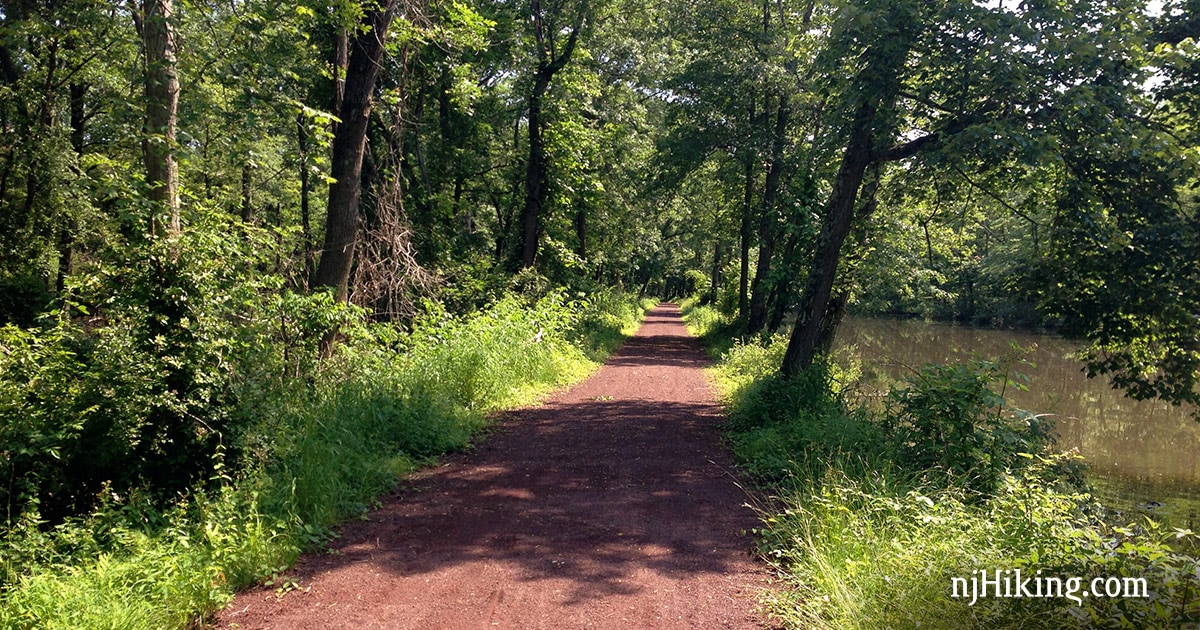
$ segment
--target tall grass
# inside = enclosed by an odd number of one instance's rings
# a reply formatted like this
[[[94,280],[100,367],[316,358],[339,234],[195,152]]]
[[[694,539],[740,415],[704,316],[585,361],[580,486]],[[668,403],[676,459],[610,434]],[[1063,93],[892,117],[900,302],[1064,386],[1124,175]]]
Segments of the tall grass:
[[[698,298],[692,297],[682,301],[680,305],[688,331],[695,337],[705,338],[717,331],[724,325],[729,323],[729,319],[713,306],[700,304]]]
[[[774,499],[761,509],[760,551],[778,572],[785,587],[766,597],[768,610],[786,627],[827,629],[978,628],[1174,628],[1200,625],[1200,567],[1194,554],[1196,536],[1187,530],[1168,530],[1148,521],[1124,527],[1109,525],[1081,485],[1076,457],[1037,448],[1040,427],[1025,417],[998,413],[999,398],[979,385],[990,379],[991,364],[929,369],[889,397],[885,406],[851,409],[842,393],[854,376],[836,365],[820,364],[788,382],[776,377],[783,342],[733,343],[715,369],[729,409],[729,440],[740,463]],[[1152,598],[988,598],[975,601],[951,597],[952,578],[976,575],[978,570],[1018,570],[1026,575],[1146,577]]]
[[[443,453],[466,446],[488,423],[489,412],[529,402],[554,388],[582,378],[638,324],[642,312],[634,300],[607,291],[570,304],[556,292],[531,305],[516,297],[505,298],[484,312],[462,318],[439,313],[423,320],[410,335],[380,324],[348,327],[349,337],[315,383],[286,382],[254,399],[255,424],[228,445],[241,456],[231,471],[218,461],[212,491],[195,490],[163,514],[135,496],[115,499],[88,517],[71,519],[47,531],[34,509],[9,526],[2,542],[6,588],[0,595],[0,628],[108,628],[157,630],[190,626],[226,604],[236,590],[278,576],[305,550],[324,543],[336,523],[364,513],[375,497],[393,487],[399,476]],[[290,587],[285,581],[274,580],[282,591]]]
[[[680,304],[685,324],[690,334],[701,339],[704,343],[710,356],[718,359],[731,348],[740,332],[736,319],[722,312],[713,305],[701,304],[698,297],[694,296],[685,300]]]

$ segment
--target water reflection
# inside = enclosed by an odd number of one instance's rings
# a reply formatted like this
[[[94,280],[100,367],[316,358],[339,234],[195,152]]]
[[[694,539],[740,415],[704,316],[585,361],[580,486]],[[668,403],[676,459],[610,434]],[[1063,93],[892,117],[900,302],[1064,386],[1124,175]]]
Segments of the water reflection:
[[[921,321],[847,318],[838,334],[837,346],[843,353],[849,349],[861,359],[865,383],[883,388],[925,363],[965,360],[973,357],[995,359],[1008,353],[1012,344],[1037,347],[1027,358],[1036,366],[1019,365],[1015,368],[1033,379],[1028,391],[1006,391],[1010,404],[1033,412],[1054,414],[1061,448],[1079,448],[1096,475],[1098,493],[1112,495],[1125,508],[1149,504],[1153,509],[1194,514],[1200,503],[1200,423],[1192,419],[1189,408],[1175,407],[1160,401],[1134,401],[1111,389],[1105,379],[1087,379],[1082,370],[1082,364],[1072,356],[1079,344],[1053,336],[1007,331],[981,330]]]

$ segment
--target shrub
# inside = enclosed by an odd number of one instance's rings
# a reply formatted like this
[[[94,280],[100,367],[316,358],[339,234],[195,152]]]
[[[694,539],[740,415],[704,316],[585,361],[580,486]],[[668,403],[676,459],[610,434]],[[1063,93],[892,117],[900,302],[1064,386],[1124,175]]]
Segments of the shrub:
[[[110,307],[108,319],[89,328],[64,315],[56,326],[40,331],[4,330],[0,363],[0,432],[7,468],[9,514],[0,543],[0,627],[93,628],[182,628],[226,603],[233,590],[280,574],[302,549],[323,544],[338,521],[364,513],[375,496],[393,487],[399,475],[438,454],[467,445],[492,410],[529,401],[555,386],[580,378],[595,366],[583,353],[613,346],[613,329],[619,321],[628,331],[640,314],[629,298],[611,293],[572,303],[556,290],[531,303],[528,297],[508,296],[482,312],[456,318],[434,308],[406,334],[390,324],[370,324],[362,311],[336,304],[325,293],[306,297],[253,283],[207,294],[215,304],[196,308],[191,343],[218,363],[193,368],[216,396],[203,395],[186,408],[207,431],[194,434],[215,443],[205,458],[196,457],[193,482],[166,502],[160,487],[116,483],[98,472],[86,509],[47,519],[39,500],[66,466],[58,462],[86,436],[86,421],[102,412],[117,426],[136,426],[144,397],[162,393],[160,372],[136,370],[143,362],[133,324],[123,327],[124,310]],[[336,323],[344,337],[333,356],[320,362],[316,340]],[[143,463],[113,438],[113,460],[135,471]],[[106,384],[111,402],[92,408],[87,395]],[[104,360],[91,347],[105,347]]]
[[[99,266],[76,278],[69,297],[36,329],[0,328],[0,454],[0,473],[15,483],[0,485],[0,501],[16,509],[30,501],[51,524],[92,509],[103,491],[126,497],[135,491],[148,494],[161,507],[207,482],[218,447],[226,446],[229,459],[237,460],[239,437],[260,409],[291,387],[289,380],[312,378],[317,366],[317,341],[329,327],[363,320],[361,312],[323,295],[299,295],[284,289],[282,278],[257,271],[271,238],[257,230],[223,236],[208,229],[185,232],[174,255],[162,243],[129,248],[127,261]]]
[[[889,392],[890,409],[885,417],[884,428],[906,465],[918,471],[940,471],[950,476],[964,478],[968,487],[980,492],[992,492],[1006,470],[1022,466],[1026,460],[1019,455],[1042,452],[1051,441],[1051,423],[1043,418],[1020,410],[1006,409],[1004,399],[991,389],[993,383],[1007,379],[1007,373],[995,362],[976,361],[969,364],[943,365],[927,365],[903,386]]]
[[[1038,418],[1007,409],[993,386],[1011,387],[1001,363],[981,362],[952,366],[929,366],[890,393],[886,411],[849,410],[839,392],[848,378],[822,362],[788,381],[776,376],[780,340],[768,344],[740,343],[724,354],[717,371],[730,410],[729,437],[739,461],[776,499],[763,504],[760,552],[781,574],[787,587],[767,596],[767,609],[789,628],[878,628],[1164,628],[1200,622],[1199,567],[1193,554],[1198,538],[1188,530],[1166,530],[1153,522],[1127,527],[1110,527],[1094,516],[1102,512],[1083,491],[1078,457],[1046,451],[1049,427]],[[1031,575],[1067,577],[1145,577],[1153,595],[1149,598],[989,598],[976,601],[951,597],[952,578],[1016,569]]]
[[[692,335],[703,338],[707,337],[719,329],[721,325],[727,322],[726,317],[714,307],[706,305],[700,305],[695,298],[683,301],[681,308],[689,331]]]
[[[629,296],[612,289],[603,289],[589,294],[579,302],[580,316],[572,329],[572,339],[582,347],[592,360],[601,360],[613,351],[629,336],[635,333],[640,322],[642,314],[657,305],[656,301],[646,297],[635,303]]]

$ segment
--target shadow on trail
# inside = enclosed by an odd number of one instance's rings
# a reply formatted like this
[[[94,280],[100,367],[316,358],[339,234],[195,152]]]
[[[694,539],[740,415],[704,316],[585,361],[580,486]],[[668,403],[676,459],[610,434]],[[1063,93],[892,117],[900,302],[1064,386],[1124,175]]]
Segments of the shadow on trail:
[[[629,340],[600,373],[545,406],[513,412],[475,452],[452,457],[449,464],[418,474],[366,522],[347,525],[334,553],[311,557],[298,569],[301,579],[344,565],[367,562],[398,577],[418,577],[460,566],[507,565],[522,583],[553,581],[568,605],[611,595],[639,592],[633,577],[650,571],[681,580],[731,573],[731,564],[745,559],[752,543],[741,533],[756,525],[753,515],[741,506],[747,500],[730,475],[718,444],[719,408],[698,390],[707,387],[698,367],[707,364],[695,339],[679,336],[678,317],[662,317],[660,307],[647,318],[641,334]]]
[[[709,364],[708,360],[696,350],[690,338],[664,335],[660,337],[635,337],[626,342],[620,355],[612,357],[605,365],[610,366],[642,366],[646,367],[659,366],[703,367]]]
[[[637,336],[629,338],[616,354],[606,362],[605,366],[656,366],[693,368],[706,367],[709,363],[698,340],[686,334],[685,329],[681,326],[677,308],[660,306],[646,315],[643,321],[643,328]],[[666,313],[677,313],[672,316]]]
[[[612,594],[637,592],[625,581],[637,571],[648,570],[675,576],[727,573],[729,556],[744,557],[749,541],[736,542],[740,529],[754,526],[751,519],[740,526],[720,526],[743,501],[723,467],[707,460],[692,442],[701,437],[711,441],[711,429],[697,425],[713,419],[711,406],[600,400],[526,411],[524,425],[505,428],[472,456],[474,466],[451,465],[426,474],[409,490],[399,492],[399,502],[370,515],[373,523],[346,530],[337,555],[320,558],[321,571],[343,563],[366,561],[401,575],[417,575],[468,562],[502,562],[519,565],[525,582],[564,577],[574,584],[568,604]],[[382,540],[375,524],[392,526]],[[641,416],[650,405],[656,410],[652,416]],[[555,422],[547,415],[561,415]]]

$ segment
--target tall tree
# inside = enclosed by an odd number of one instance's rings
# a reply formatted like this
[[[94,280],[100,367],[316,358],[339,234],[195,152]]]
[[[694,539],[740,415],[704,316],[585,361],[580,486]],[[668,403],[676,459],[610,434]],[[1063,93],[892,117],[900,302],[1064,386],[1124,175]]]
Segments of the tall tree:
[[[334,135],[331,174],[334,181],[329,188],[324,246],[312,283],[314,287],[332,288],[337,299],[344,301],[348,298],[348,286],[359,227],[359,203],[363,162],[366,150],[367,130],[371,114],[373,93],[384,53],[388,30],[396,10],[398,0],[387,0],[378,8],[365,13],[362,32],[354,38],[342,90],[341,105],[337,112],[340,122]]]
[[[158,205],[151,226],[157,236],[175,235],[180,229],[179,206],[179,175],[176,155],[176,129],[180,87],[178,78],[175,28],[173,24],[174,9],[172,0],[144,0],[141,16],[141,30],[145,54],[145,91],[146,99],[145,132],[143,147],[147,183],[150,188],[149,198]]]
[[[1153,163],[1159,153],[1137,147],[1163,138],[1149,126],[1138,86],[1146,84],[1143,41],[1146,17],[1138,3],[1072,1],[1051,4],[989,5],[966,3],[867,2],[842,8],[828,48],[831,58],[863,61],[840,98],[848,105],[841,163],[825,205],[824,223],[781,372],[793,375],[811,362],[818,346],[845,239],[855,222],[855,205],[868,167],[910,160],[978,181],[975,175],[1031,168],[1059,168],[1057,194],[1097,187],[1087,181],[1121,182],[1135,173],[1162,170]],[[1097,215],[1153,206],[1088,194],[1098,200]],[[1141,157],[1122,160],[1082,159],[1090,152]],[[1080,140],[1099,136],[1114,144],[1102,148]],[[1123,131],[1113,134],[1099,132],[1115,126]],[[1143,191],[1159,196],[1161,185]],[[832,78],[835,66],[824,67]]]
[[[521,215],[521,245],[519,262],[521,267],[532,267],[536,260],[547,196],[547,179],[549,164],[544,135],[545,131],[544,102],[552,80],[570,61],[575,51],[580,34],[589,17],[587,3],[580,3],[575,6],[575,15],[568,16],[562,2],[553,1],[545,8],[541,0],[531,0],[531,17],[537,61],[527,105],[528,149],[524,187],[524,203]],[[566,42],[561,41],[566,30]]]
[[[791,108],[787,96],[781,94],[778,99],[774,126],[772,132],[770,160],[763,188],[759,230],[759,248],[754,278],[749,288],[749,306],[746,322],[747,332],[752,334],[760,332],[767,321],[767,295],[771,289],[769,279],[777,240],[780,235],[779,222],[779,196],[784,167],[784,154]]]

